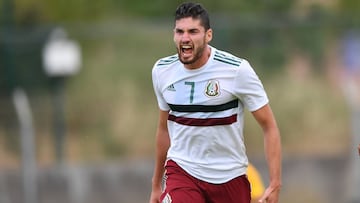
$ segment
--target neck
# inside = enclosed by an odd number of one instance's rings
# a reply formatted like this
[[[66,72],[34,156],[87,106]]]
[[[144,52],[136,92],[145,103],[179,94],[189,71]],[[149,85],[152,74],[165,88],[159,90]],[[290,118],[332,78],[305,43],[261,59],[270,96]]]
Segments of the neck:
[[[209,45],[207,45],[203,51],[203,54],[202,55],[198,60],[191,64],[184,64],[185,68],[190,69],[196,69],[200,68],[207,63],[207,62],[210,57],[211,53],[211,49]]]

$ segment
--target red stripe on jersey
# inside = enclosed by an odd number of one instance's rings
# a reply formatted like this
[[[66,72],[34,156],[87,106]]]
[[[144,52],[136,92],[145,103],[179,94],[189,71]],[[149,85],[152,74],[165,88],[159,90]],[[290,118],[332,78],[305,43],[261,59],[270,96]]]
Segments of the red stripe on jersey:
[[[184,125],[193,126],[209,126],[224,125],[228,125],[236,122],[237,120],[237,114],[232,115],[228,117],[216,118],[204,118],[206,119],[195,118],[177,117],[173,115],[169,114],[168,119],[168,120],[173,121],[180,124]]]

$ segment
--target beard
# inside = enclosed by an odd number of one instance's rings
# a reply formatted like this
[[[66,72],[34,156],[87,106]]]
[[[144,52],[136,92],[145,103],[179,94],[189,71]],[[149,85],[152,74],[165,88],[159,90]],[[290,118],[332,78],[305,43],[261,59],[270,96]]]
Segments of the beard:
[[[192,57],[188,58],[184,58],[182,54],[182,51],[180,47],[177,48],[178,55],[179,59],[182,63],[186,65],[195,63],[197,61],[201,58],[204,53],[204,51],[206,47],[205,39],[204,38],[203,44],[197,48],[194,46],[193,50]]]

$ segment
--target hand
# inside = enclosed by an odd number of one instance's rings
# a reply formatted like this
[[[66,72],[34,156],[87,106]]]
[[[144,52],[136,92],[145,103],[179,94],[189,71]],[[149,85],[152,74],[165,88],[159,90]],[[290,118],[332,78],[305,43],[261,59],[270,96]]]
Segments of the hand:
[[[160,203],[161,190],[159,189],[155,190],[153,189],[151,193],[151,194],[150,198],[149,203]]]
[[[275,187],[269,186],[265,191],[261,198],[260,198],[258,202],[261,203],[278,203],[279,201],[279,199],[280,187]]]

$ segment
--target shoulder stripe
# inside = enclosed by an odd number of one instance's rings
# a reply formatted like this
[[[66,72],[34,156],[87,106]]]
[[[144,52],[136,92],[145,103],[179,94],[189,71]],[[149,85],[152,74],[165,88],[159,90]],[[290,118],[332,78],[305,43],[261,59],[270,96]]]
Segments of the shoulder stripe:
[[[173,63],[179,60],[178,55],[171,55],[173,56],[166,57],[162,59],[160,59],[157,65],[159,66],[172,64]]]
[[[218,58],[215,58],[213,59],[221,62],[226,63],[231,65],[240,66],[241,63],[239,63],[233,62]]]
[[[215,50],[214,60],[215,60],[232,65],[239,66],[240,66],[242,59],[239,58],[224,52],[216,51]]]
[[[168,104],[170,108],[172,111],[183,112],[217,112],[226,110],[238,107],[238,100],[236,99],[237,100],[233,100],[224,104],[216,105],[182,105]]]

